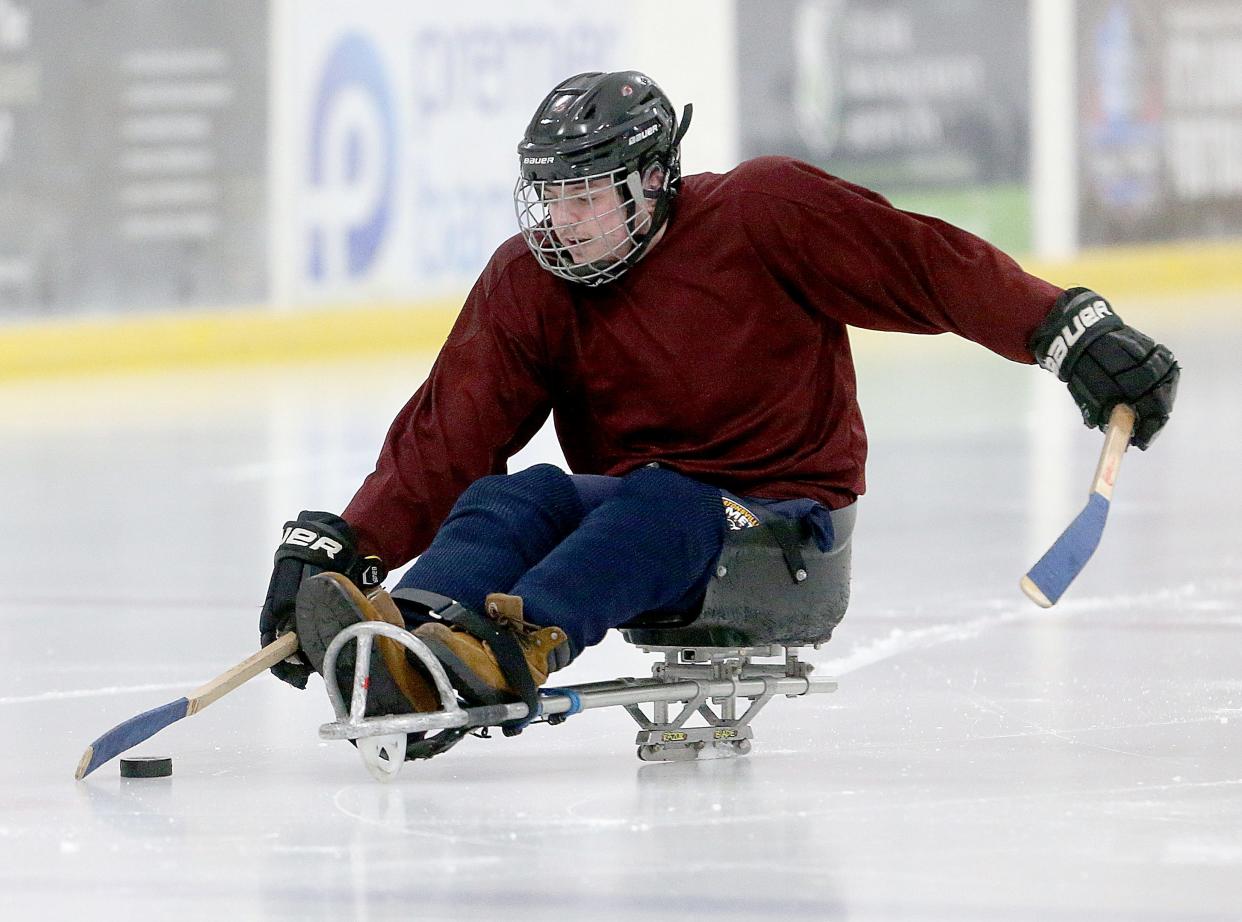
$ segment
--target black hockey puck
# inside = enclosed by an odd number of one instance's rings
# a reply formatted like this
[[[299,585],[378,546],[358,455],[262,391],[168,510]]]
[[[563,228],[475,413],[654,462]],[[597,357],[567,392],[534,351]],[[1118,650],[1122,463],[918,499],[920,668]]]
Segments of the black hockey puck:
[[[172,759],[168,757],[159,757],[139,756],[120,759],[120,771],[121,777],[130,778],[154,778],[172,776]]]

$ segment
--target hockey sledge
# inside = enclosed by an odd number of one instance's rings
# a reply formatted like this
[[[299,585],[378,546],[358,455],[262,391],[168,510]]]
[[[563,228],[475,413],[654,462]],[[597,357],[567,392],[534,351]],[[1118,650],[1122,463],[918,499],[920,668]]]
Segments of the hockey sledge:
[[[534,715],[525,703],[463,706],[440,662],[420,639],[399,627],[381,622],[363,621],[343,629],[327,647],[322,672],[335,719],[319,728],[323,740],[353,740],[369,772],[380,781],[393,780],[407,760],[432,757],[449,749],[468,734],[486,736],[493,727],[510,734],[527,723],[559,724],[584,710],[622,706],[638,724],[637,756],[644,761],[681,761],[742,756],[751,751],[754,718],[774,698],[834,692],[838,686],[833,678],[812,676],[812,665],[799,658],[803,648],[827,642],[848,604],[850,543],[854,520],[854,506],[832,512],[835,536],[830,551],[820,551],[803,535],[773,527],[751,528],[730,532],[701,608],[691,613],[648,613],[621,627],[622,636],[641,650],[662,656],[648,678],[626,678],[541,690]],[[376,637],[392,638],[421,662],[434,682],[440,707],[432,712],[366,717],[367,681]],[[343,648],[355,643],[351,699],[346,703],[336,678],[336,662]]]
[[[664,661],[655,664],[650,679],[631,678],[540,690],[539,712],[532,716],[524,703],[462,707],[440,663],[421,640],[401,628],[378,622],[363,622],[345,629],[331,642],[325,655],[324,680],[337,719],[320,727],[319,737],[329,740],[354,740],[367,770],[380,781],[393,780],[408,757],[428,757],[445,751],[470,732],[482,732],[527,718],[554,725],[584,710],[622,706],[638,724],[637,756],[644,761],[676,761],[744,755],[751,750],[753,717],[774,697],[834,692],[838,684],[831,678],[811,677],[812,665],[798,659],[798,649],[776,645],[757,647],[640,647],[645,651],[664,655]],[[365,718],[368,675],[375,636],[392,638],[420,660],[434,680],[441,707],[435,712]],[[356,643],[353,693],[347,705],[335,678],[335,663],[343,647]]]

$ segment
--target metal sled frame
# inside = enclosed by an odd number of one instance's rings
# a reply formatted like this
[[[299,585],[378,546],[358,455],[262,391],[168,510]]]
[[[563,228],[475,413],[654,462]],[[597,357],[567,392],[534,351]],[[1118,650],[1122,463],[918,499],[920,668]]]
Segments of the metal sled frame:
[[[833,692],[838,688],[835,679],[810,677],[812,666],[797,659],[797,647],[774,645],[736,648],[640,646],[643,651],[664,654],[665,662],[655,664],[651,679],[626,678],[562,688],[542,688],[538,717],[553,725],[582,710],[621,706],[639,723],[638,756],[645,761],[675,761],[743,755],[751,750],[753,717],[774,697]],[[382,782],[394,779],[405,760],[407,734],[492,727],[529,716],[526,704],[518,703],[462,708],[441,664],[421,640],[401,628],[381,622],[360,622],[341,631],[327,647],[322,673],[337,720],[320,726],[320,738],[331,740],[354,740],[369,772]],[[370,664],[375,636],[391,638],[416,656],[432,677],[442,708],[429,713],[365,717]],[[347,708],[336,679],[336,660],[348,642],[356,643],[352,698]],[[755,658],[783,657],[783,663],[753,663]],[[706,721],[706,726],[686,726],[696,713]],[[738,717],[739,698],[750,702]],[[670,704],[683,705],[670,719]],[[653,705],[650,719],[639,706]]]

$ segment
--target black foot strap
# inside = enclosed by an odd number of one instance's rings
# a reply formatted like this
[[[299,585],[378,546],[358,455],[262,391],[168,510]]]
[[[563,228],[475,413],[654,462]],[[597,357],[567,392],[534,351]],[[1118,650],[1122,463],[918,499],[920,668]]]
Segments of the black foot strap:
[[[470,611],[466,607],[452,598],[436,593],[420,589],[404,588],[394,590],[391,594],[393,600],[410,602],[426,608],[429,615],[453,623],[460,612]]]
[[[516,735],[539,714],[538,690],[515,634],[510,631],[499,628],[497,624],[447,596],[421,589],[406,588],[394,591],[391,597],[425,606],[431,614],[448,623],[460,627],[472,636],[487,643],[495,656],[502,674],[511,687],[517,691],[520,699],[528,708],[528,716],[500,725],[506,737]]]
[[[514,736],[521,732],[540,712],[538,689],[535,683],[525,656],[514,632],[500,627],[494,622],[461,605],[455,611],[439,613],[441,617],[459,627],[476,638],[487,643],[495,657],[501,673],[528,709],[527,716],[500,725],[505,736]]]

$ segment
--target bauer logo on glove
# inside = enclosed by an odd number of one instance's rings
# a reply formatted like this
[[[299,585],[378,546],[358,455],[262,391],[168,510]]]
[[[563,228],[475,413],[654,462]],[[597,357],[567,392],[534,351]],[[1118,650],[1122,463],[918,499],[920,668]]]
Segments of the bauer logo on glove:
[[[306,547],[313,551],[322,550],[331,559],[335,560],[338,554],[344,550],[343,544],[328,537],[302,527],[297,527],[291,523],[286,526],[282,536],[282,543],[285,544]]]
[[[1098,299],[1080,310],[1072,319],[1053,339],[1048,347],[1048,353],[1041,363],[1047,370],[1059,376],[1062,364],[1070,349],[1082,336],[1084,332],[1102,318],[1114,316],[1104,299]]]

